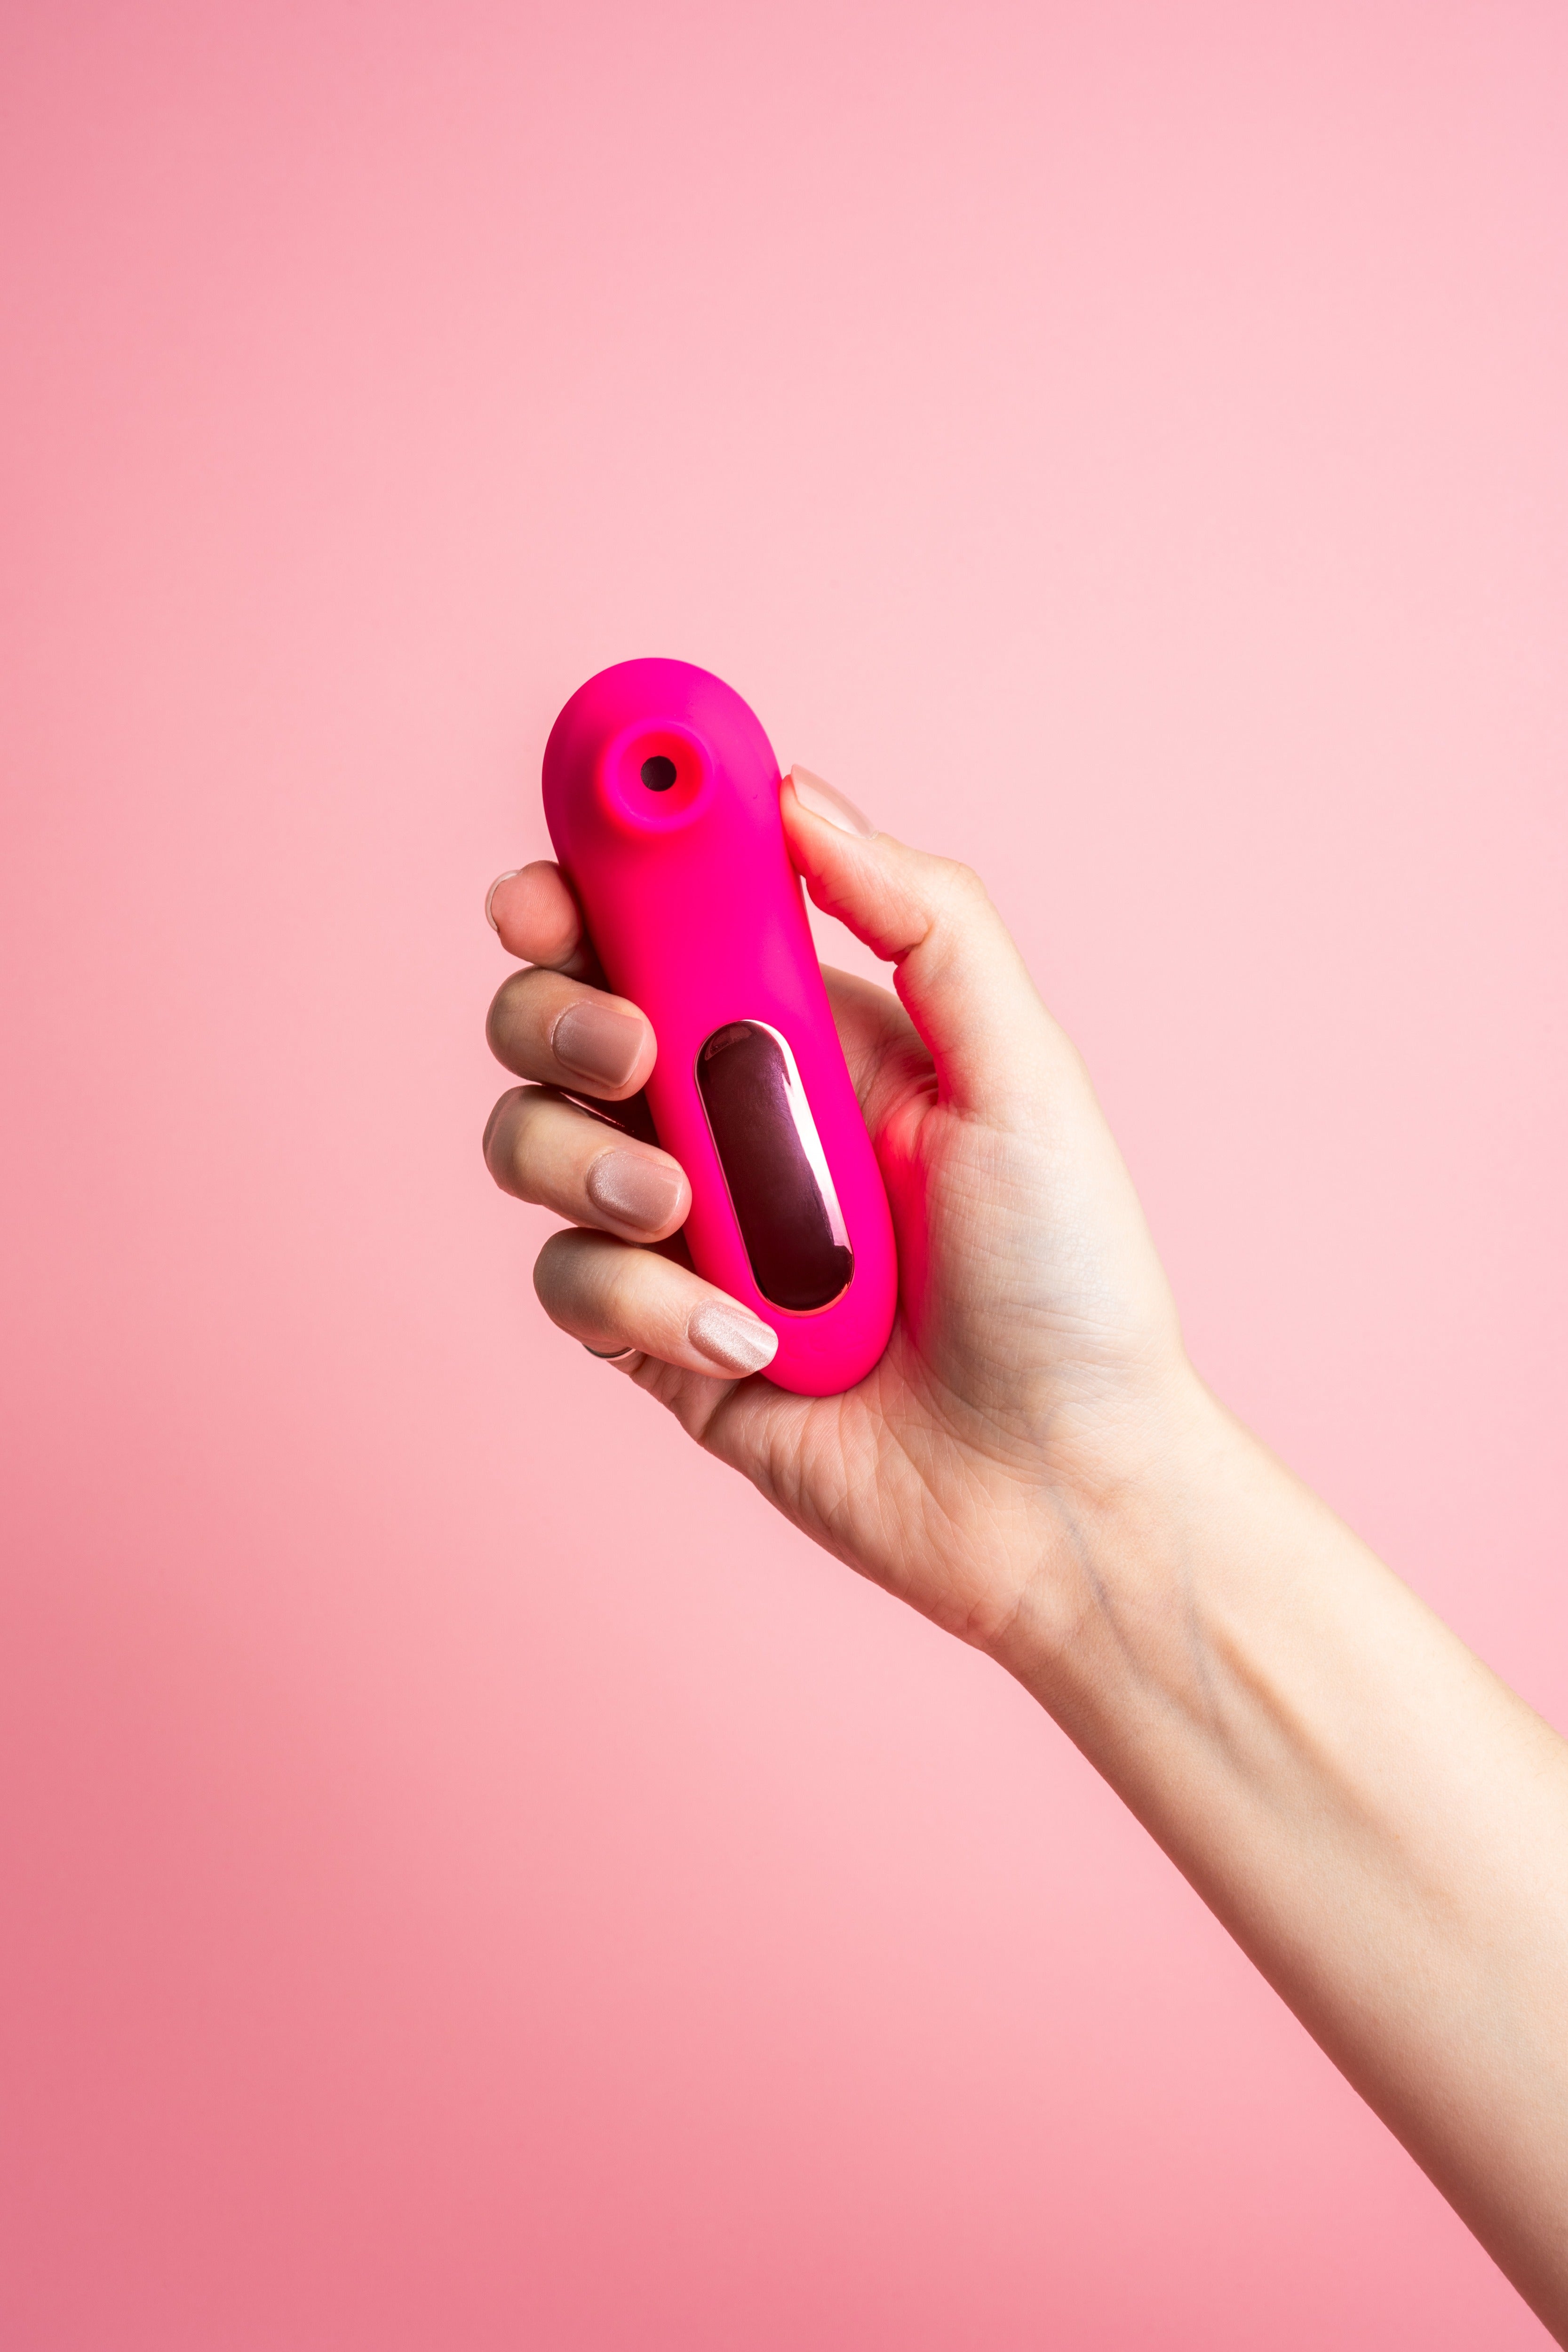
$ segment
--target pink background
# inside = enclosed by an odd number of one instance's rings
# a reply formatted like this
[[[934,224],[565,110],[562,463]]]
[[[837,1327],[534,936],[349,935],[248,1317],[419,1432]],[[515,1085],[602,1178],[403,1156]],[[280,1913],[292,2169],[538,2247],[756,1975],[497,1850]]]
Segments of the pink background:
[[[978,865],[1100,1079],[1213,1381],[1540,1708],[1568,1725],[1568,1601],[1557,1570],[1563,1406],[1561,1024],[1568,515],[1568,23],[1557,4],[734,5],[7,3],[0,83],[4,593],[7,1555],[0,1641],[0,2338],[10,2352],[800,2352],[1521,2347],[1545,2339],[1488,2261],[1055,1728],[1000,1675],[805,1546],[635,1392],[544,1326],[527,1274],[547,1221],[491,1190],[477,1139],[499,1085],[479,1027],[504,961],[478,909],[492,874],[543,849],[536,762],[553,710],[592,668],[650,650],[712,666],[753,700],[781,752],[837,780],[892,829]]]

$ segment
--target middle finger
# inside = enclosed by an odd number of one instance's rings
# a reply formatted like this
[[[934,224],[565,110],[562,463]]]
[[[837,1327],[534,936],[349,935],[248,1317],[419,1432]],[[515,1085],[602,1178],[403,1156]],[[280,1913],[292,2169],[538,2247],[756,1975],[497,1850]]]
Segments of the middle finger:
[[[625,1136],[598,1118],[548,1091],[531,1087],[512,1090],[498,1101],[486,1131],[483,1154],[495,1181],[504,1190],[584,1226],[645,1243],[666,1238],[683,1223],[691,1202],[685,1173],[668,1153]]]

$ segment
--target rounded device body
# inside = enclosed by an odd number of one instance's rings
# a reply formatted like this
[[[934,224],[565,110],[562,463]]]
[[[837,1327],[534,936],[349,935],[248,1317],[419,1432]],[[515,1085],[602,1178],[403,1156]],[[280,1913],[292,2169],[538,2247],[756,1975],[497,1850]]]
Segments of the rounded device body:
[[[543,794],[548,827],[611,987],[643,1009],[657,1034],[658,1058],[646,1092],[659,1140],[687,1171],[693,1201],[684,1232],[697,1272],[748,1306],[779,1335],[779,1348],[764,1376],[796,1394],[837,1394],[875,1365],[888,1341],[896,1303],[897,1268],[888,1202],[831,1013],[779,811],[780,769],[762,727],[746,703],[718,677],[686,663],[647,658],[617,665],[587,681],[560,712],[544,751]]]

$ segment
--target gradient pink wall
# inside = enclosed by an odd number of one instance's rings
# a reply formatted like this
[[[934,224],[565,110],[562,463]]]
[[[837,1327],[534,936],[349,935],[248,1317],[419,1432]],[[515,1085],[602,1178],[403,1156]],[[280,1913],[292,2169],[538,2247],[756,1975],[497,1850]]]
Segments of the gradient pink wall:
[[[10,2352],[984,2352],[1516,2347],[1545,2340],[1486,2259],[1053,1727],[1002,1676],[806,1548],[634,1392],[547,1329],[527,1276],[545,1222],[490,1189],[477,1137],[499,1083],[479,1025],[504,962],[479,914],[491,874],[543,849],[536,762],[558,703],[605,661],[668,651],[731,677],[792,758],[837,779],[890,828],[977,864],[1099,1076],[1213,1380],[1542,1710],[1568,1726],[1568,1598],[1562,1580],[1563,747],[1568,737],[1568,21],[1556,5],[933,6],[9,4],[0,72],[5,614],[4,940],[7,1560],[0,1634],[0,2338]]]

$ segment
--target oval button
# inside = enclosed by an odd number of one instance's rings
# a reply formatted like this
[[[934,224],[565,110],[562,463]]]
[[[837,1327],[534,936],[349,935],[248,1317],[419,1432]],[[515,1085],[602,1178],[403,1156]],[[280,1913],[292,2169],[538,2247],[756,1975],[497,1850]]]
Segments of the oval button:
[[[758,1289],[770,1302],[791,1312],[808,1312],[829,1305],[848,1286],[855,1261],[822,1146],[787,1042],[766,1024],[739,1020],[714,1032],[699,1050],[696,1069],[699,1088]]]

